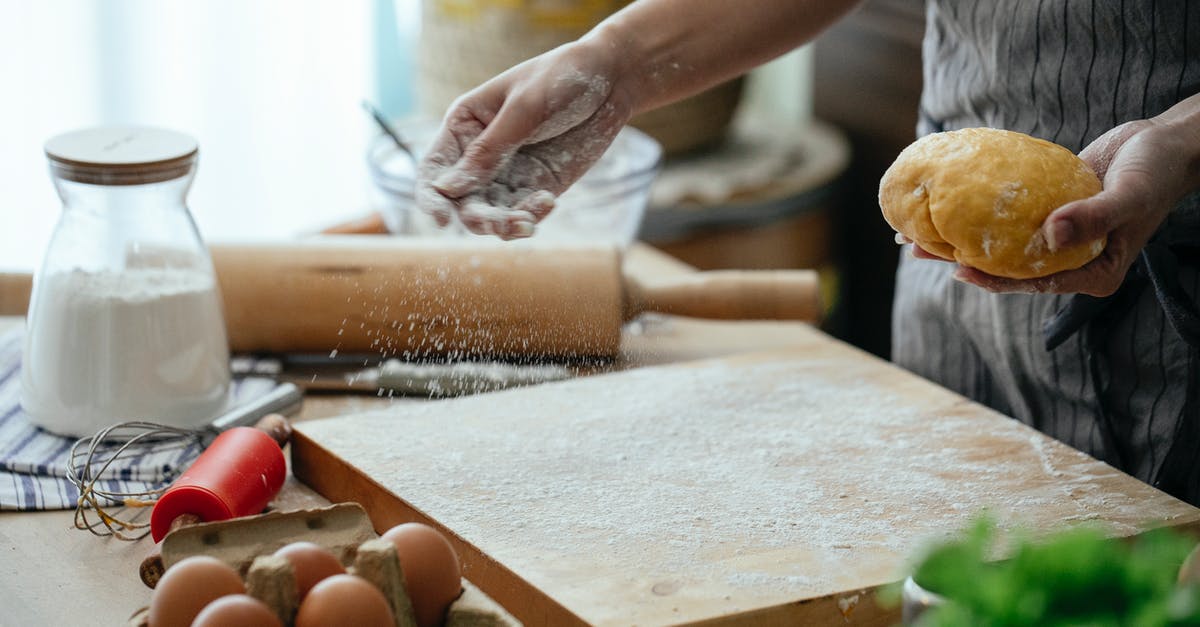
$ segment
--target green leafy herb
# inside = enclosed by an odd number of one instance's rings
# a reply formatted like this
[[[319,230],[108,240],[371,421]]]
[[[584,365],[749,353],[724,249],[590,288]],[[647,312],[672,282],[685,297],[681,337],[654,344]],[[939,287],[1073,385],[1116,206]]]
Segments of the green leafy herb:
[[[948,627],[967,626],[996,627],[1038,625],[1059,626],[1130,626],[1143,627],[1200,625],[1200,587],[1181,587],[1176,584],[1178,569],[1194,546],[1196,541],[1166,529],[1152,530],[1132,540],[1109,539],[1097,528],[1083,527],[1061,532],[1040,541],[1019,540],[1007,559],[994,561],[996,528],[988,519],[981,519],[960,538],[932,549],[916,569],[913,578],[921,587],[941,595],[949,601],[921,615],[918,627]]]

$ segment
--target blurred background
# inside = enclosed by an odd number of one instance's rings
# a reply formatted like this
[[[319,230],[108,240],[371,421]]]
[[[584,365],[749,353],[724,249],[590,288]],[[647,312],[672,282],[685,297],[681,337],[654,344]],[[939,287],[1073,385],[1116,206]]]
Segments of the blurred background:
[[[397,18],[396,9],[417,3],[365,0],[338,3],[217,0],[201,2],[159,2],[151,0],[49,0],[35,3],[5,3],[6,20],[0,21],[0,79],[9,97],[0,99],[0,182],[3,224],[0,228],[0,268],[29,269],[36,265],[59,211],[41,147],[47,138],[62,132],[100,124],[143,124],[167,127],[194,135],[200,143],[199,168],[188,203],[205,239],[251,238],[310,230],[362,208],[369,187],[363,160],[364,143],[376,131],[358,104],[368,97],[399,115],[412,108],[411,68],[416,25]]]
[[[34,3],[7,2],[0,28],[0,79],[7,95],[0,106],[0,270],[31,271],[37,264],[60,210],[41,149],[46,139],[61,132],[102,124],[147,124],[183,131],[199,139],[201,160],[188,204],[204,239],[211,241],[283,238],[317,231],[379,209],[366,162],[367,147],[379,130],[359,106],[369,99],[391,120],[438,116],[452,97],[514,63],[575,37],[626,2],[617,0],[349,0],[339,3],[214,0],[189,3],[148,0],[45,0]],[[826,329],[877,354],[886,355],[895,247],[874,200],[879,173],[912,138],[920,81],[921,4],[895,0],[872,0],[817,42],[669,110],[643,115],[634,124],[661,142],[667,153],[640,230],[640,239],[701,268],[815,267],[821,270],[830,308]]]

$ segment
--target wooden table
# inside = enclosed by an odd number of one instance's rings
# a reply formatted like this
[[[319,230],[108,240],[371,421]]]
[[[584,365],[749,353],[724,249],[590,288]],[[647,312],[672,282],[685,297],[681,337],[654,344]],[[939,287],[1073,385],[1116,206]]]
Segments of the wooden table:
[[[0,606],[6,608],[0,623],[18,625],[120,624],[137,609],[149,603],[150,591],[138,580],[137,567],[150,546],[149,539],[134,543],[98,538],[73,528],[73,512],[0,513]],[[874,359],[799,323],[710,322],[668,317],[645,317],[624,327],[621,353],[610,369],[617,370],[766,351],[791,351],[802,354],[824,345],[850,361]],[[1162,519],[1166,507],[1172,523],[1192,527],[1200,523],[1200,510],[1173,501],[1145,486],[1131,486],[1129,481],[1121,485],[1132,489],[1126,512],[1131,519]],[[366,412],[416,400],[326,394],[308,396],[297,421]],[[641,246],[630,253],[627,262],[643,276],[662,276],[691,271],[690,267]],[[291,477],[272,507],[285,510],[325,505],[327,501],[308,487]],[[889,624],[898,621],[898,614],[878,611],[865,597],[852,617],[855,624]],[[0,331],[20,323],[18,318],[0,318]],[[1069,485],[1060,491],[1044,489],[1040,493],[1061,492],[1063,499],[1071,499]]]
[[[151,591],[138,579],[138,566],[150,547],[150,539],[128,542],[94,536],[73,527],[73,511],[54,511],[26,513],[0,513],[0,607],[5,608],[0,625],[120,625],[136,610],[148,604]],[[798,323],[750,322],[712,322],[663,317],[646,317],[624,328],[621,353],[612,369],[631,368],[733,354],[746,351],[800,346],[811,338],[812,328]],[[421,402],[410,399],[389,399],[366,395],[320,395],[309,395],[295,420],[302,421],[378,409],[400,402]],[[626,260],[642,276],[665,276],[693,269],[648,247],[637,246],[631,251]],[[272,506],[279,509],[296,509],[329,504],[325,499],[291,477]],[[20,318],[0,317],[0,332],[19,325]]]
[[[1078,524],[1098,524],[1114,537],[1129,537],[1157,525],[1200,527],[1200,511],[1029,427],[811,329],[798,328],[794,336],[809,336],[803,345],[601,375],[437,403],[398,407],[298,425],[292,441],[293,473],[329,499],[362,503],[379,531],[409,520],[439,526],[456,547],[465,577],[529,626],[719,625],[757,627],[769,625],[893,625],[899,620],[894,609],[877,605],[875,589],[906,577],[913,559],[932,543],[962,532],[980,512],[988,511],[1005,531],[1026,530],[1037,538]]]

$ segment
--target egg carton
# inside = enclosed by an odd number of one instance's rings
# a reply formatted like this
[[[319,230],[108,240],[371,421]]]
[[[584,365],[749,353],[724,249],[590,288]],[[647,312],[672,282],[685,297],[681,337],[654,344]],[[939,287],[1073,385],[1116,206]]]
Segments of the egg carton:
[[[299,541],[313,542],[338,556],[348,573],[359,576],[376,586],[388,601],[397,627],[416,627],[412,604],[404,587],[403,573],[393,543],[378,537],[364,510],[357,503],[343,503],[324,508],[270,513],[224,521],[198,524],[175,529],[162,540],[161,560],[166,569],[193,555],[206,555],[217,558],[237,570],[245,582],[247,594],[261,600],[272,609],[285,625],[292,626],[300,601],[291,562],[273,553],[285,545]],[[464,578],[460,596],[449,606],[443,625],[447,627],[520,627],[521,623],[496,602]],[[139,609],[129,620],[132,627],[148,627],[148,609]]]

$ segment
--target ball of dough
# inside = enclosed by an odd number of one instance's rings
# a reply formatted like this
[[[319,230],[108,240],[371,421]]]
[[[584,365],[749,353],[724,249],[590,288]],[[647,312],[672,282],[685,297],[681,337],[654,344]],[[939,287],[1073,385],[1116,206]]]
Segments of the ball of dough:
[[[1105,244],[1104,238],[1051,252],[1040,229],[1047,216],[1063,204],[1099,193],[1102,183],[1088,165],[1064,147],[1020,133],[988,128],[970,128],[927,135],[905,148],[883,176],[878,199],[885,219],[893,228],[929,252],[996,276],[1018,279],[1034,278],[1080,267],[1100,254]]]

